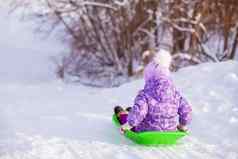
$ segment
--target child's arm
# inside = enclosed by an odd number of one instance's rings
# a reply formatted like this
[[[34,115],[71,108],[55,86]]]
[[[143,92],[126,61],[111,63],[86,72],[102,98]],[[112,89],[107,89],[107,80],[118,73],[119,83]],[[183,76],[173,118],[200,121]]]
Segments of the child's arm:
[[[188,124],[189,124],[190,120],[191,122],[192,109],[191,107],[184,97],[179,94],[179,106],[178,110],[179,118],[179,122],[180,126],[184,126]]]
[[[148,108],[146,96],[145,96],[143,91],[140,91],[135,100],[134,105],[128,115],[128,123],[130,127],[135,127],[141,123],[144,119],[148,111]]]

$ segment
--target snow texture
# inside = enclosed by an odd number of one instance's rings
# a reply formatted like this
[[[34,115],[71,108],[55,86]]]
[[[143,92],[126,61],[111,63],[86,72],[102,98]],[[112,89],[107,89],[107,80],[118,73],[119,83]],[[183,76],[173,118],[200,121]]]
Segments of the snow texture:
[[[118,88],[105,89],[85,87],[80,85],[66,84],[56,81],[52,72],[52,64],[49,58],[63,48],[54,40],[41,40],[36,38],[30,30],[27,25],[22,24],[11,18],[6,18],[9,20],[3,20],[5,15],[1,14],[1,33],[0,44],[0,159],[89,159],[93,158],[102,159],[156,159],[160,158],[167,159],[175,158],[192,159],[199,159],[203,158],[210,159],[221,159],[225,158],[234,159],[238,159],[238,68],[238,63],[234,61],[230,61],[222,63],[212,64],[208,63],[197,66],[184,68],[173,75],[174,81],[193,107],[193,120],[190,126],[190,135],[181,140],[178,145],[169,147],[144,147],[135,144],[123,137],[112,123],[111,118],[113,106],[119,104],[130,107],[133,103],[133,99],[137,92],[143,85],[143,80],[138,80],[124,85]]]
[[[21,17],[14,15],[8,15],[5,10],[0,8],[0,24],[1,28],[0,45],[0,81],[4,81],[7,82],[12,81],[16,81],[35,82],[45,80],[52,80],[55,76],[56,65],[54,64],[53,60],[55,56],[60,54],[65,49],[56,39],[58,38],[51,36],[47,37],[40,37],[33,33],[36,28],[36,24],[27,22],[20,22]]]

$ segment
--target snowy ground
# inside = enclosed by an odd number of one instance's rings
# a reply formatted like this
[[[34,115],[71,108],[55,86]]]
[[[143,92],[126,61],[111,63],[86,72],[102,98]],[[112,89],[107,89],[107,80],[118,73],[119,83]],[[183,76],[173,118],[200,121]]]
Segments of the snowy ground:
[[[111,116],[113,106],[117,104],[127,105],[131,105],[133,98],[138,90],[144,85],[142,80],[135,81],[124,85],[118,88],[106,89],[91,88],[78,85],[66,84],[60,82],[56,80],[52,72],[53,67],[49,58],[60,50],[59,44],[51,40],[42,42],[30,32],[25,32],[25,25],[20,24],[14,20],[3,21],[3,15],[0,19],[1,27],[1,35],[6,35],[0,37],[0,159],[72,159],[89,159],[93,158],[102,159],[149,159],[192,158],[221,159],[225,158],[234,159],[238,159],[238,67],[238,63],[233,61],[217,64],[204,64],[199,66],[186,68],[173,75],[174,80],[183,93],[189,100],[193,106],[193,120],[190,128],[191,134],[180,141],[178,145],[170,147],[148,147],[138,146],[121,136],[116,128],[112,125]]]
[[[0,24],[1,28],[0,45],[0,81],[11,82],[31,82],[51,80],[55,77],[55,66],[53,61],[55,56],[60,54],[65,49],[61,43],[57,42],[56,37],[52,35],[47,37],[45,36],[39,36],[39,34],[32,34],[36,31],[36,27],[34,27],[33,23],[20,22],[21,17],[14,15],[9,16],[4,9],[0,7]]]

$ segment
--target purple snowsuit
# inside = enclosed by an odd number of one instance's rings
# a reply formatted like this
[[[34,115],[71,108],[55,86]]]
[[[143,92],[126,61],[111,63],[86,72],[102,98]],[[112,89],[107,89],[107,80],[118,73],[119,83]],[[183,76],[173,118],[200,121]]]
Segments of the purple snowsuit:
[[[144,72],[145,80],[145,84],[144,89],[140,91],[135,99],[134,105],[128,115],[128,124],[133,127],[133,130],[137,132],[146,131],[175,131],[179,122],[182,125],[186,125],[190,122],[191,118],[191,113],[192,109],[186,100],[182,97],[173,84],[168,72],[167,72],[161,67],[153,62],[151,62],[145,69],[145,74]]]

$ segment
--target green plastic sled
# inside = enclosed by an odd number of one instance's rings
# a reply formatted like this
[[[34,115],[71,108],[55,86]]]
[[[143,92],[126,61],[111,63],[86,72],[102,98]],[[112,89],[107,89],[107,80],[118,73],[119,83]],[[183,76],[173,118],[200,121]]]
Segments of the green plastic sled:
[[[176,144],[177,140],[183,137],[189,133],[185,132],[178,131],[170,132],[161,132],[155,131],[139,132],[134,132],[130,130],[126,130],[125,134],[124,135],[128,138],[134,142],[138,144],[150,146],[163,145],[171,145]],[[114,124],[119,127],[120,125],[120,124],[115,114],[114,114],[112,119]]]

